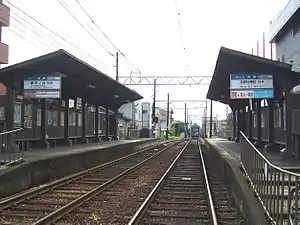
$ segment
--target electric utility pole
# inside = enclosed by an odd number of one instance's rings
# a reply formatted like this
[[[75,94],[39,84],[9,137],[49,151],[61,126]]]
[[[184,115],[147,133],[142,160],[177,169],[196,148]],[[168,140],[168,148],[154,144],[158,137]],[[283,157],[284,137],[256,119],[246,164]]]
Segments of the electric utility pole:
[[[169,113],[170,115],[169,108],[169,92],[167,95],[167,121],[166,136],[166,140],[168,140],[169,136],[169,120],[170,116]]]
[[[119,81],[119,52],[116,52],[116,67],[115,65],[116,69],[116,81]],[[117,109],[114,113],[115,128],[116,130],[116,136],[119,136],[117,135],[118,133],[118,128],[119,130],[117,115],[118,111]],[[97,118],[97,122],[98,124],[98,120]],[[132,110],[134,110],[133,107]],[[97,116],[98,118],[98,113]],[[98,109],[98,106],[97,107]]]
[[[156,101],[156,79],[154,79],[154,88],[153,99],[152,114],[152,131],[154,135],[155,125],[155,118],[156,114],[155,116],[156,103],[155,105]]]
[[[204,138],[207,138],[207,110],[208,106],[207,105],[207,100],[205,103],[204,118]]]
[[[185,117],[184,128],[185,138],[187,138],[186,124],[187,120],[187,107],[185,102]]]
[[[212,122],[212,114],[213,102],[211,99],[210,113],[210,129],[209,138],[212,138],[212,128],[213,130],[212,124],[213,120]]]
[[[119,81],[119,52],[116,52],[116,81]]]

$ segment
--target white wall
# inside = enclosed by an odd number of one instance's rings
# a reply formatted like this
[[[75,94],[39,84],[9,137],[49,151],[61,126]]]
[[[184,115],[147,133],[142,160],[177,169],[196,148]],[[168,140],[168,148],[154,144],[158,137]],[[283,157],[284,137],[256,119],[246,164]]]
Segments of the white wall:
[[[151,118],[150,120],[151,114],[151,105],[149,102],[145,102],[137,101],[133,103],[129,103],[124,105],[119,108],[119,112],[124,114],[122,115],[134,121],[135,121],[136,125],[137,125],[137,129],[142,129],[142,117],[143,117],[143,126],[145,128],[151,128]],[[143,116],[142,115],[142,107],[145,112],[144,112]]]

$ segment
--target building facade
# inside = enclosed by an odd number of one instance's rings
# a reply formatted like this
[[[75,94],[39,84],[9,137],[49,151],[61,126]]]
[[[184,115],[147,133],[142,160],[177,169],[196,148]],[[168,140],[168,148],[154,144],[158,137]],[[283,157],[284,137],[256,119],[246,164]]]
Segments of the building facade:
[[[293,65],[293,67],[296,71],[300,71],[300,11],[300,0],[290,0],[287,4],[285,8],[281,10],[277,16],[271,21],[269,34],[270,42],[276,44],[276,59],[282,62],[289,63]]]
[[[10,8],[3,4],[2,1],[3,0],[0,0],[0,37],[1,39],[3,28],[9,26],[10,22]],[[0,64],[8,64],[8,59],[9,53],[8,55],[9,50],[8,45],[7,46],[4,42],[3,44],[0,38]]]
[[[131,120],[131,126],[130,124],[131,129],[141,130],[142,129],[151,129],[151,105],[149,102],[145,102],[137,101],[138,102],[130,103],[126,104],[121,107],[120,107],[119,111],[122,115],[130,120]]]
[[[9,53],[9,49],[8,45],[7,45],[1,41],[2,39],[3,27],[5,27],[9,26],[10,22],[10,8],[3,4],[2,1],[3,0],[0,0],[0,66],[1,68],[1,64],[8,64]],[[0,128],[1,130],[5,130],[5,120],[6,122],[5,114],[6,116],[5,108],[7,108],[7,105],[6,107],[0,108]],[[1,101],[5,102],[6,98],[6,88],[1,82],[0,85],[0,101]]]
[[[165,135],[167,128],[167,111],[168,110],[157,107],[156,106],[155,113],[156,117],[158,118],[158,122],[155,126],[155,128],[154,132],[156,137],[160,136]],[[172,114],[170,111],[169,118],[169,129],[171,126],[171,124],[173,120],[172,115]]]
[[[150,118],[151,116],[151,104],[148,102],[141,102],[137,104],[136,109],[136,113],[137,129],[146,129],[150,130],[151,128]]]

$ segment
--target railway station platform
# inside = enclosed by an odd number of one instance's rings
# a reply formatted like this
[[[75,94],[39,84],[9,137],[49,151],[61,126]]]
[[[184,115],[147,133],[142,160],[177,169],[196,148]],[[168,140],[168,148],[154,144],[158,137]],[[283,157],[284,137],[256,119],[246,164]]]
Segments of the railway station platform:
[[[265,214],[264,210],[258,203],[257,199],[253,193],[253,189],[249,185],[243,173],[240,168],[240,149],[238,145],[234,145],[236,143],[232,143],[235,148],[232,150],[229,148],[231,143],[224,139],[216,138],[209,139],[205,139],[203,144],[206,148],[204,152],[208,157],[213,159],[213,166],[214,170],[219,172],[222,177],[226,180],[226,183],[230,189],[231,193],[235,200],[235,204],[238,205],[241,212],[247,224],[270,224],[269,220]]]
[[[297,180],[300,178],[300,163],[298,159],[284,157],[284,156],[277,152],[267,152],[262,149],[255,148],[253,144],[248,140],[244,134],[242,136],[242,141],[238,143],[219,138],[206,139],[206,141],[223,156],[229,158],[231,162],[242,169],[244,175],[244,179],[247,180],[249,187],[251,187],[251,193],[255,192],[255,195],[259,197],[259,201],[263,202],[266,211],[273,221],[277,222],[279,218],[285,222],[289,215],[289,201],[293,188],[295,188]]]
[[[9,166],[3,167],[0,170],[0,198],[2,198],[32,187],[40,185],[44,183],[52,181],[61,177],[69,175],[116,159],[135,152],[142,149],[158,143],[158,139],[148,138],[143,139],[112,141],[104,141],[100,143],[96,143],[77,145],[73,147],[62,147],[43,149],[38,149],[31,151],[24,152],[24,161],[20,163]]]
[[[144,141],[153,140],[151,139],[143,138],[145,139],[130,140],[108,141],[104,141],[100,143],[80,144],[76,145],[73,147],[61,147],[42,149],[33,149],[32,151],[28,151],[24,152],[24,161],[29,162],[41,160],[49,158],[54,158],[62,156],[74,154],[91,151],[104,149],[109,147],[110,148],[116,146],[125,144],[134,143],[138,144]]]
[[[259,149],[262,154],[273,164],[281,168],[295,172],[300,172],[300,161],[297,160],[293,158],[288,158],[281,156],[279,152],[264,152],[264,149]],[[240,156],[242,149],[243,151],[243,147],[242,143],[238,143],[221,138],[214,138],[212,139],[207,139],[207,141],[211,143],[216,145],[228,153],[238,161],[240,161]]]

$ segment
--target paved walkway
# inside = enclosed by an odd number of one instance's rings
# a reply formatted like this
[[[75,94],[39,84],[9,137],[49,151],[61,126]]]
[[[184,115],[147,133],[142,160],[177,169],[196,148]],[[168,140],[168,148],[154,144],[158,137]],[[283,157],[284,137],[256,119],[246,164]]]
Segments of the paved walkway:
[[[287,158],[283,158],[278,151],[278,153],[271,152],[265,153],[261,151],[264,156],[273,164],[282,168],[289,169],[300,169],[300,162],[293,159]],[[215,138],[211,139],[206,140],[215,144],[226,151],[227,152],[233,157],[237,160],[240,161],[240,155],[242,147],[242,143],[237,143],[220,138]]]
[[[98,149],[103,149],[107,147],[112,146],[121,145],[127,143],[132,143],[144,141],[149,139],[145,138],[144,139],[130,140],[107,141],[103,141],[98,143],[82,144],[78,144],[71,147],[63,146],[65,147],[60,147],[44,149],[35,149],[31,151],[25,151],[24,154],[24,159],[27,161],[35,161],[43,159],[48,158],[67,155],[74,153],[76,153],[88,151],[92,151]]]

